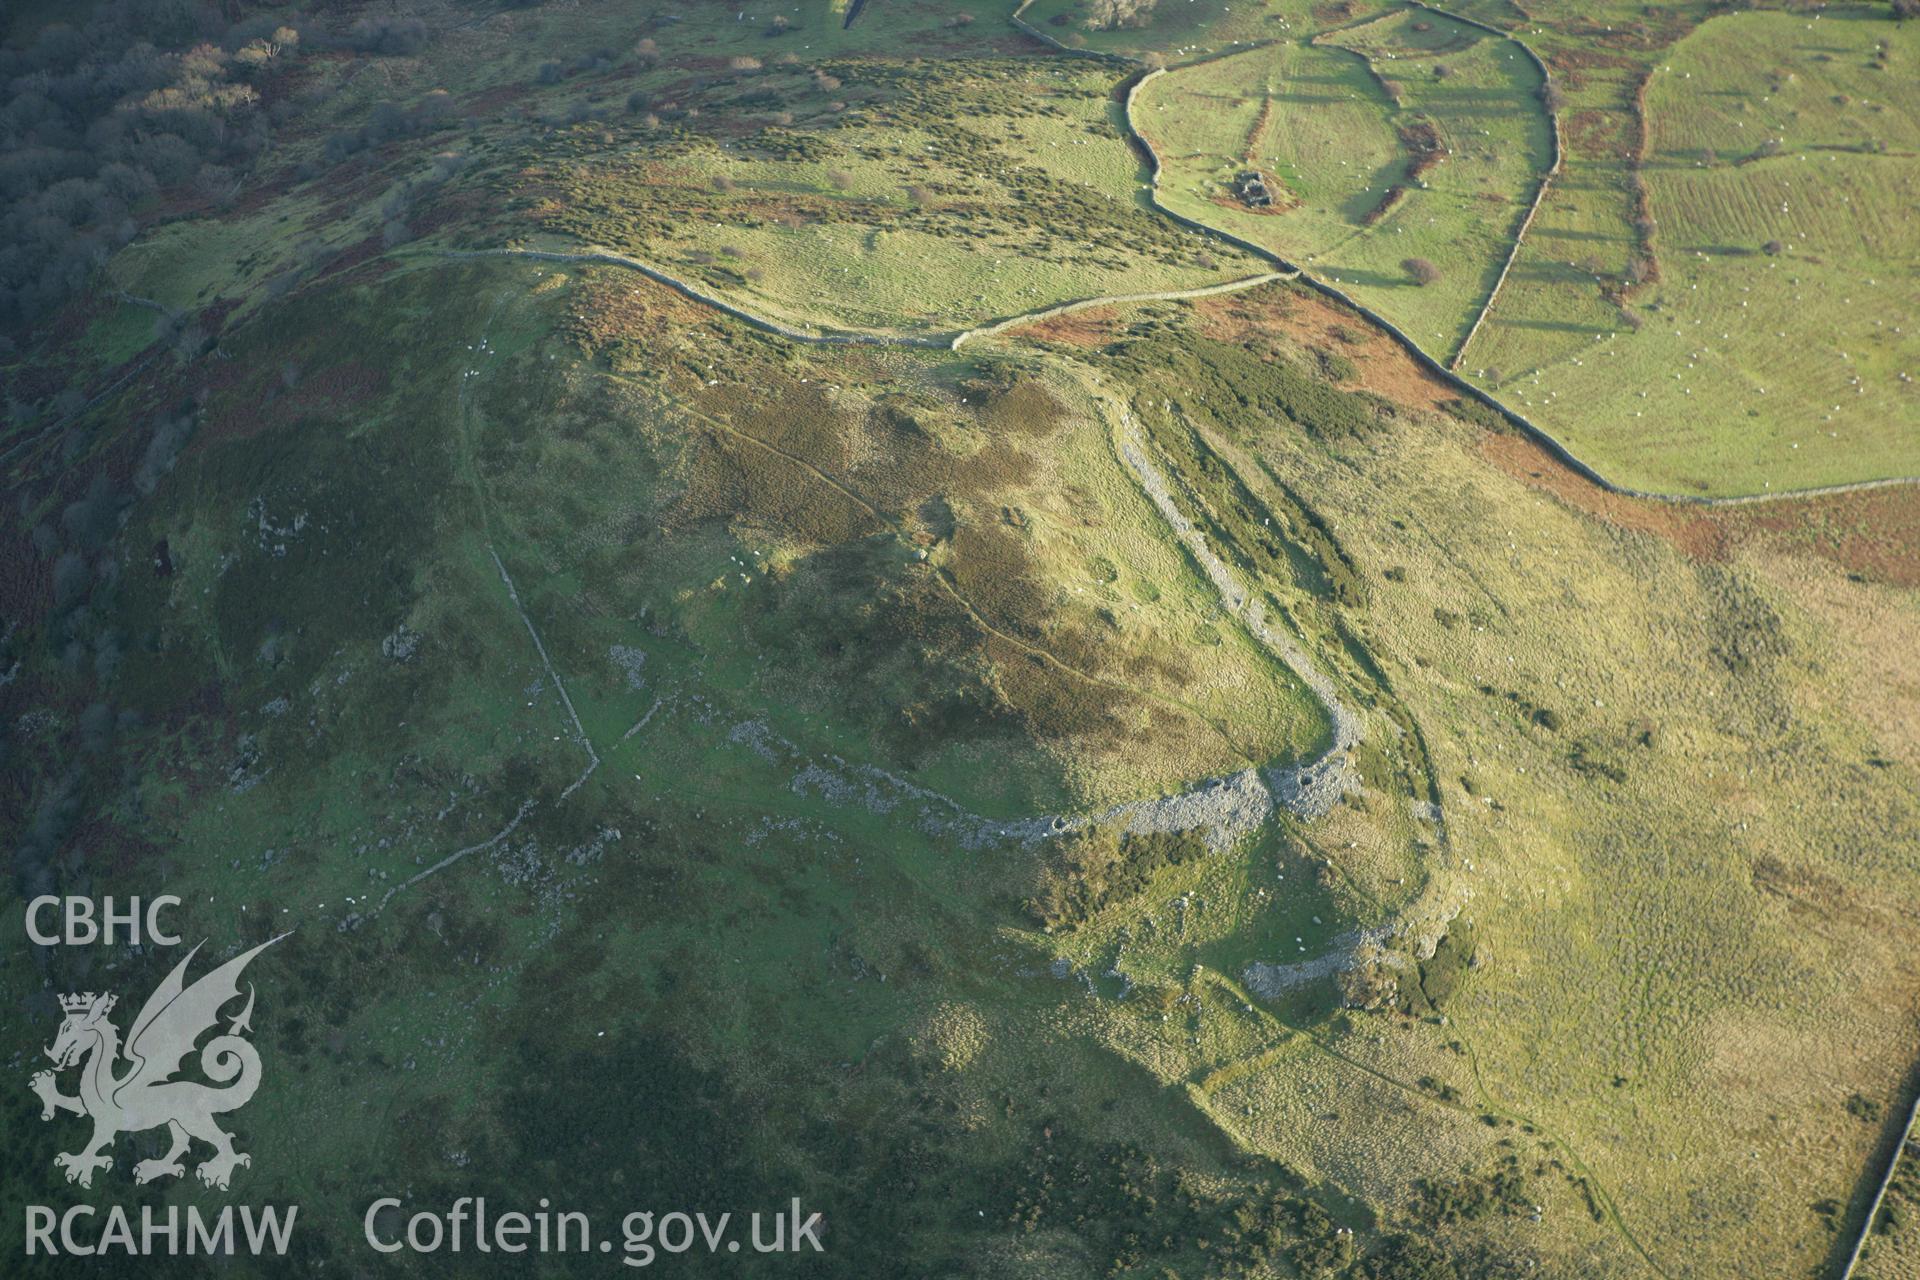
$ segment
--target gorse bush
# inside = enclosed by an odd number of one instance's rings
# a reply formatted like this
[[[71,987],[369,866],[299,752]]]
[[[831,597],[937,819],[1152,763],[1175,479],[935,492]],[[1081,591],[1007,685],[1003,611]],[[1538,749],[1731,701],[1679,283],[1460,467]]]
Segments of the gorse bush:
[[[1031,919],[1049,929],[1070,928],[1083,924],[1109,905],[1126,901],[1145,891],[1158,870],[1206,855],[1204,847],[1191,835],[1123,833],[1112,828],[1098,827],[1048,841],[1035,864],[1033,888],[1024,905]]]

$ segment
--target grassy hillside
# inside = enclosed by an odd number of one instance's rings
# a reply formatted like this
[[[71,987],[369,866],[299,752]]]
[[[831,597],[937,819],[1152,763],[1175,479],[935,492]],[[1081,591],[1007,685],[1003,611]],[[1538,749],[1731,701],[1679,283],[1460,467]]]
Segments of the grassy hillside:
[[[797,1195],[829,1217],[825,1255],[744,1263],[768,1274],[1042,1277],[1829,1277],[1848,1252],[1912,1077],[1920,796],[1920,504],[1910,486],[1729,508],[1633,500],[1593,487],[1352,309],[1299,281],[1147,300],[1269,271],[1272,263],[1166,216],[1168,210],[1296,259],[1446,358],[1491,292],[1547,156],[1551,102],[1521,40],[1553,67],[1569,159],[1466,357],[1473,375],[1622,481],[1720,494],[1900,470],[1912,301],[1903,240],[1908,35],[1867,16],[1555,14],[1463,5],[1511,38],[1420,7],[1168,4],[1142,26],[1089,31],[1090,6],[1036,2],[1023,17],[1070,46],[1175,63],[1138,92],[1133,121],[1165,164],[1157,193],[1125,138],[1119,61],[1065,57],[1007,26],[1004,6],[870,4],[763,14],[600,5],[425,10],[356,38],[321,24],[255,85],[273,120],[251,169],[154,188],[131,235],[3,357],[10,411],[0,445],[0,823],[17,894],[178,894],[182,931],[217,955],[292,930],[255,968],[265,1085],[236,1117],[245,1200],[303,1205],[295,1258],[230,1261],[236,1276],[357,1272],[370,1196],[564,1203],[612,1224],[633,1209],[771,1210]],[[8,927],[3,1052],[37,1069],[66,990],[145,994],[177,958],[164,950],[36,948]],[[131,1183],[162,1137],[129,1136],[86,1194],[53,1166],[77,1131],[16,1088],[3,1114],[10,1202],[213,1203],[196,1183]],[[379,1262],[396,1275],[526,1274],[520,1258],[408,1255]],[[1630,116],[1593,119],[1655,61],[1640,157]],[[1252,212],[1229,189],[1245,167],[1273,178],[1278,211]],[[943,343],[961,327],[1090,297],[1095,304]],[[14,1215],[0,1240],[24,1276],[70,1275],[62,1261],[23,1257]],[[1869,1260],[1898,1272],[1900,1199]],[[553,1274],[605,1273],[596,1256],[546,1258]]]
[[[1446,817],[1445,842],[1422,858],[1428,897],[1473,926],[1466,983],[1440,998],[1447,1023],[1383,1050],[1367,1016],[1332,1041],[1370,1065],[1405,1052],[1387,1072],[1404,1083],[1428,1074],[1451,1097],[1551,1139],[1572,1201],[1512,1236],[1543,1252],[1576,1247],[1581,1222],[1608,1224],[1622,1274],[1638,1269],[1636,1242],[1670,1275],[1821,1274],[1838,1220],[1811,1207],[1829,1198],[1845,1206],[1881,1132],[1842,1106],[1863,1071],[1881,1082],[1862,1094],[1891,1107],[1910,1057],[1908,996],[1881,1001],[1863,994],[1902,963],[1874,931],[1894,908],[1890,886],[1912,874],[1909,839],[1883,844],[1874,833],[1912,830],[1883,807],[1887,736],[1854,717],[1865,713],[1877,681],[1865,670],[1842,676],[1816,657],[1830,621],[1860,607],[1822,591],[1808,612],[1805,573],[1838,587],[1844,573],[1756,547],[1724,560],[1668,543],[1672,525],[1630,534],[1541,493],[1542,455],[1509,470],[1487,466],[1488,452],[1431,417],[1356,436],[1230,416],[1216,429],[1248,450],[1247,462],[1340,512],[1335,534],[1373,580],[1365,608],[1344,619],[1420,729]],[[1404,1147],[1372,1148],[1345,1124],[1364,1104],[1341,1104],[1339,1137],[1316,1134],[1298,1110],[1303,1083],[1275,1060],[1276,1074],[1245,1076],[1214,1056],[1236,1130],[1288,1161],[1341,1159],[1345,1185],[1390,1185]],[[1342,875],[1390,902],[1409,882],[1390,851],[1404,847],[1399,804],[1368,792],[1365,804],[1310,837]],[[1249,297],[1232,331],[1292,328]],[[1260,958],[1286,962],[1302,955],[1284,928]],[[1441,1051],[1437,1068],[1409,1066],[1420,1043]],[[1069,948],[1080,964],[1104,963],[1100,944]],[[1586,1274],[1584,1269],[1563,1255],[1547,1274]],[[1443,990],[1425,964],[1420,1001]],[[1442,1158],[1483,1172],[1465,1150]]]

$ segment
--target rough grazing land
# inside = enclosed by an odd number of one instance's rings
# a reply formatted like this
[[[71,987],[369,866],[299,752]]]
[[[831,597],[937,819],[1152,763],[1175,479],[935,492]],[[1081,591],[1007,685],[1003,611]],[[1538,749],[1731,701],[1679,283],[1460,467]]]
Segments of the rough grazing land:
[[[297,1255],[228,1261],[233,1275],[335,1275],[353,1267],[369,1187],[571,1205],[604,1221],[665,1204],[747,1213],[800,1195],[832,1224],[810,1274],[1032,1277],[1797,1277],[1872,1276],[1902,1275],[1919,1241],[1910,1161],[1867,1222],[1912,1099],[1920,847],[1920,500],[1913,485],[1777,498],[1782,490],[1913,473],[1914,28],[1876,7],[1715,14],[1697,6],[1043,1],[803,5],[783,12],[628,4],[399,4],[302,18],[298,41],[208,9],[187,35],[160,22],[138,98],[86,96],[113,32],[40,35],[38,6],[7,30],[8,226],[82,255],[68,275],[0,260],[9,305],[45,308],[0,347],[0,827],[17,894],[179,894],[186,933],[222,956],[290,929],[261,967],[253,1037],[271,1074],[240,1120],[245,1199],[302,1204]],[[149,991],[173,963],[165,951],[33,949],[15,932],[0,979],[7,1061],[39,1063],[68,990]],[[18,1090],[8,1111],[0,1199],[54,1205],[76,1196],[52,1161],[74,1139]],[[126,1196],[149,1139],[125,1137],[101,1177]],[[10,1214],[0,1244],[27,1277],[68,1274],[25,1253]],[[1628,495],[1630,489],[1777,500],[1721,506]],[[151,167],[84,168],[74,138]],[[440,1257],[395,1256],[394,1275],[449,1275]],[[523,1275],[499,1256],[461,1255],[472,1274]]]

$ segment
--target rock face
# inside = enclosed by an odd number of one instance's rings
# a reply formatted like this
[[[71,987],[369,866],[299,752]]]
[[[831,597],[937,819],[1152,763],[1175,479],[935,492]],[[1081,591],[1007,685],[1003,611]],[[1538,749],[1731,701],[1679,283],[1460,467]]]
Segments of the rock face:
[[[647,657],[646,652],[634,647],[616,644],[608,649],[608,658],[621,672],[629,689],[638,691],[645,686],[643,670]]]
[[[1032,819],[1018,824],[999,824],[1012,835],[1029,840],[1071,832],[1090,826],[1115,826],[1132,835],[1198,833],[1211,852],[1220,852],[1256,832],[1273,815],[1274,796],[1258,771],[1249,769],[1227,777],[1208,779],[1176,795],[1125,803],[1092,815]]]
[[[1276,999],[1303,985],[1367,965],[1402,967],[1409,962],[1403,954],[1385,949],[1380,945],[1393,934],[1389,927],[1350,931],[1337,937],[1328,951],[1312,959],[1286,964],[1256,962],[1245,968],[1243,978],[1248,989],[1264,999]]]
[[[1359,790],[1359,779],[1349,752],[1342,750],[1338,754],[1330,753],[1315,761],[1297,767],[1273,769],[1266,773],[1273,794],[1280,804],[1304,819],[1311,820],[1326,815],[1347,793]]]
[[[404,662],[410,660],[418,650],[424,637],[403,623],[397,626],[393,632],[382,639],[381,646],[382,656],[393,661]]]

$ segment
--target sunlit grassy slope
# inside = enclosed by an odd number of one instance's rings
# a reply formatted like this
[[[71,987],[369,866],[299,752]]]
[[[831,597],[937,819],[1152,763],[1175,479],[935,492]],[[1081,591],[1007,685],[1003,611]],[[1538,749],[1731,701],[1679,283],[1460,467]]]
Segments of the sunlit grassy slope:
[[[1682,41],[1655,71],[1646,94],[1648,153],[1645,169],[1660,278],[1633,298],[1637,331],[1616,315],[1578,351],[1528,367],[1533,355],[1519,334],[1475,347],[1470,364],[1508,360],[1501,391],[1606,473],[1634,486],[1708,493],[1773,491],[1920,472],[1920,391],[1910,379],[1920,359],[1920,335],[1911,319],[1920,301],[1920,270],[1914,262],[1916,193],[1913,75],[1916,47],[1911,35],[1853,10],[1816,24],[1781,13],[1716,18]],[[1874,49],[1884,39],[1891,52],[1881,67]]]
[[[953,350],[791,344],[622,268],[441,254],[514,243],[620,249],[791,322],[922,331],[1113,288],[1201,282],[1261,268],[1153,212],[1107,96],[1121,69],[1058,59],[996,25],[1000,8],[873,5],[849,28],[824,5],[781,34],[731,13],[558,6],[451,24],[417,56],[314,61],[332,96],[280,141],[258,198],[180,216],[115,256],[69,332],[77,367],[139,375],[8,456],[0,826],[22,884],[183,897],[183,922],[215,952],[292,929],[261,969],[257,1037],[273,1074],[242,1126],[248,1197],[301,1202],[313,1252],[255,1274],[329,1274],[352,1248],[372,1180],[421,1197],[560,1198],[606,1218],[668,1204],[750,1212],[800,1194],[830,1215],[829,1274],[1551,1276],[1825,1275],[1911,1066],[1917,785],[1911,493],[1732,512],[1682,510],[1602,496],[1420,369],[1387,336],[1303,286],[1080,312]],[[1083,37],[1133,53],[1282,34],[1288,42],[1169,72],[1142,94],[1140,123],[1168,160],[1160,199],[1248,235],[1303,228],[1318,270],[1412,327],[1457,325],[1537,160],[1542,118],[1507,40],[1409,12],[1170,4],[1148,29]],[[1661,275],[1641,333],[1505,368],[1500,393],[1551,417],[1645,388],[1649,432],[1592,438],[1604,469],[1733,489],[1772,419],[1746,416],[1722,344],[1772,397],[1775,367],[1722,314],[1845,307],[1847,365],[1865,375],[1902,352],[1895,273],[1835,301],[1826,256],[1890,250],[1902,169],[1833,122],[1844,63],[1851,27],[1740,113],[1729,68],[1798,50],[1781,14],[1710,22],[1651,91]],[[1217,561],[1353,710],[1352,791],[1320,819],[1268,812],[1224,840],[1198,822],[1127,831],[1126,802],[1220,804],[1219,776],[1317,756],[1329,721],[1294,669],[1207,577]],[[47,1043],[50,990],[152,987],[172,957],[67,951],[4,969],[6,1051],[24,1061]],[[9,1199],[71,1196],[51,1161],[72,1139],[19,1093],[7,1121]],[[307,173],[330,132],[443,87],[451,122]],[[1248,150],[1301,205],[1256,219],[1214,198]],[[1371,227],[1363,215],[1406,171],[1400,128],[1426,120],[1449,154]],[[1894,440],[1903,403],[1872,385],[1880,431],[1805,449],[1808,475]],[[1801,148],[1737,165],[1721,151],[1755,117]],[[184,310],[204,340],[150,345],[152,312],[111,289]],[[1691,358],[1672,392],[1611,375],[1665,349]],[[1777,365],[1825,400],[1827,354],[1805,340]],[[1703,56],[1692,44],[1753,21],[1768,37]],[[1774,199],[1807,216],[1805,243],[1774,230]],[[1442,278],[1420,289],[1393,274],[1424,254]],[[1723,252],[1769,232],[1781,254]],[[1129,447],[1167,480],[1150,493]]]

